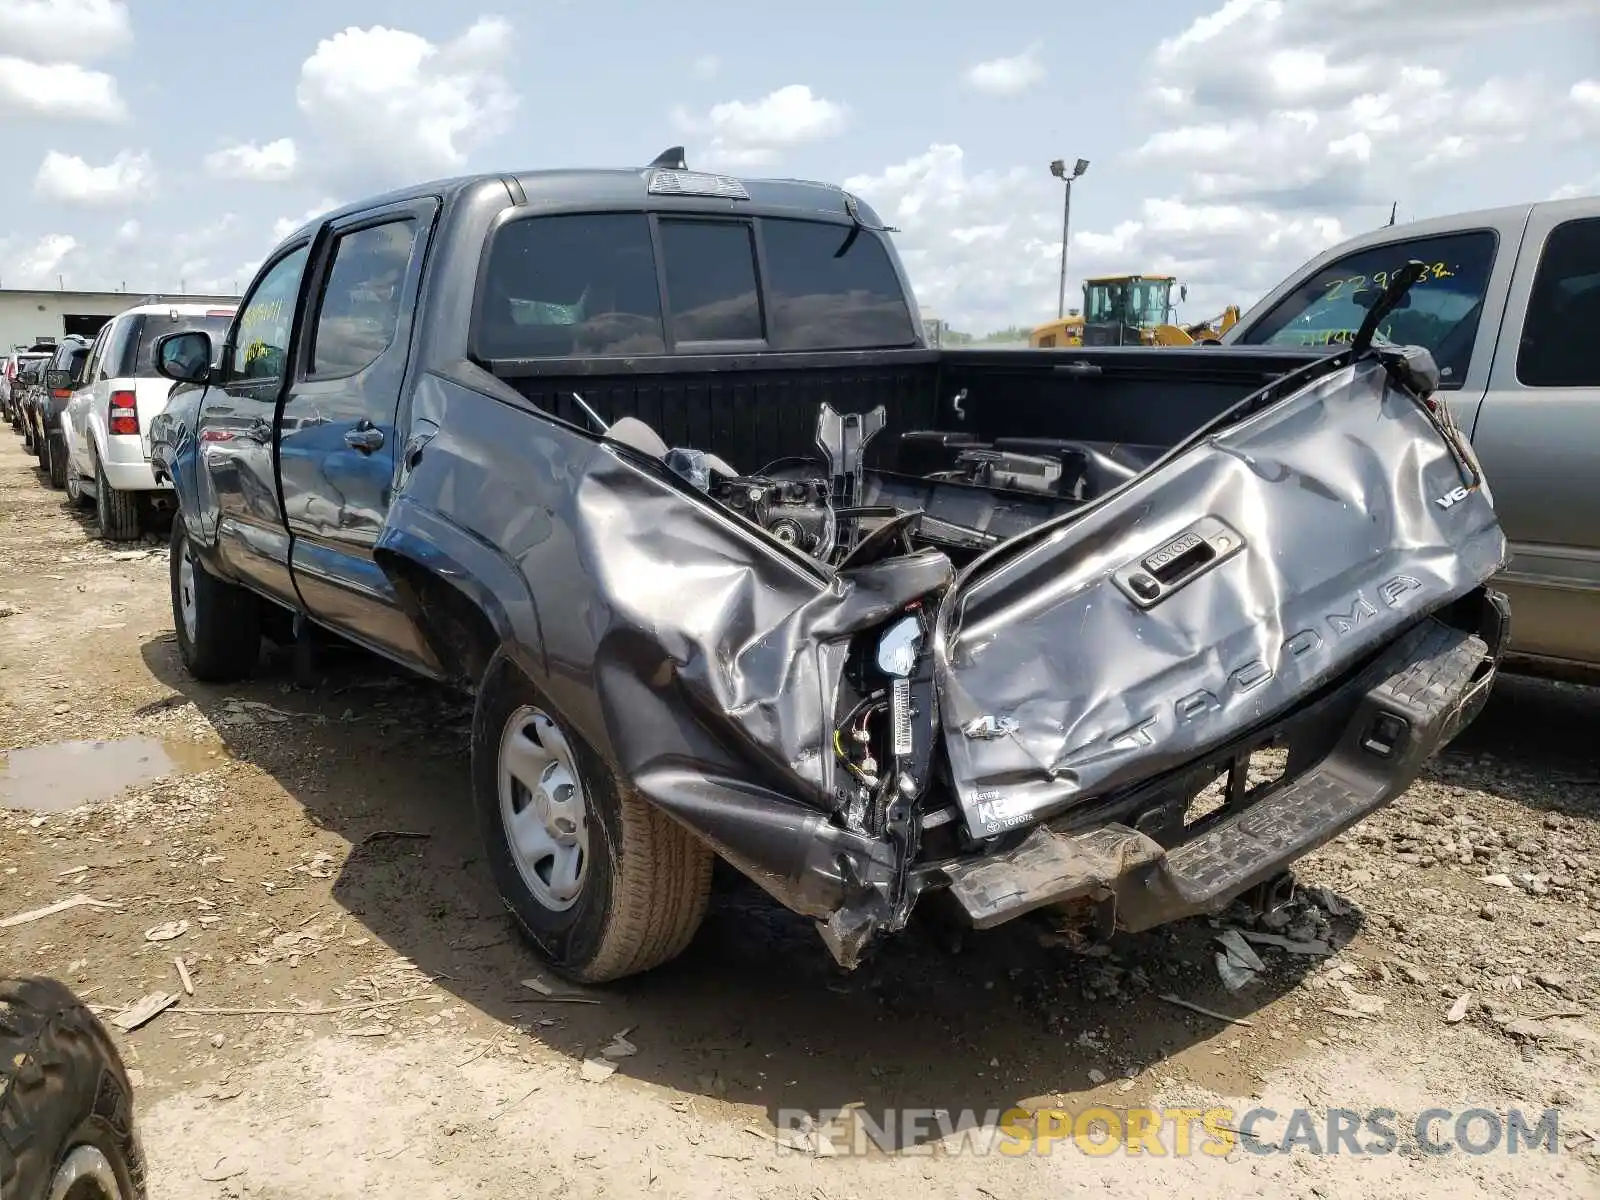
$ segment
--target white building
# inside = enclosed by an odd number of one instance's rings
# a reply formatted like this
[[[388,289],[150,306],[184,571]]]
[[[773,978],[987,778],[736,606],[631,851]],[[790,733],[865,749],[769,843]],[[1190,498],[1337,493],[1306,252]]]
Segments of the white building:
[[[229,296],[47,290],[0,289],[0,353],[7,353],[14,347],[30,345],[42,340],[60,340],[64,335],[77,333],[92,338],[106,321],[128,308],[143,303],[183,302],[235,306],[238,298]]]

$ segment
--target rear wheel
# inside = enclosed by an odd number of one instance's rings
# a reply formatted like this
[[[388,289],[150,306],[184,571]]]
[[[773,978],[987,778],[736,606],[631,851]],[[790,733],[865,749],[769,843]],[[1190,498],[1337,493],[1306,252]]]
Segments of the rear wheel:
[[[177,642],[184,667],[192,677],[205,682],[231,682],[245,677],[254,669],[260,653],[261,625],[261,600],[252,592],[211,575],[198,560],[180,513],[173,518],[170,546],[170,587]]]
[[[504,901],[528,935],[561,975],[583,982],[608,981],[647,970],[678,956],[688,945],[703,919],[709,895],[713,856],[705,846],[620,779],[517,670],[506,665],[492,670],[479,694],[474,722],[472,766],[476,807],[491,871]]]
[[[137,540],[142,532],[137,494],[114,490],[107,479],[101,462],[96,458],[96,507],[102,538],[109,541],[120,542]]]
[[[60,435],[52,435],[45,440],[44,464],[47,471],[50,485],[55,488],[65,488],[67,480],[67,450],[64,438]]]
[[[97,1018],[61,982],[43,977],[0,980],[0,1128],[8,1132],[0,1142],[0,1195],[26,1200],[140,1200],[145,1197],[145,1162],[135,1124],[131,1084],[115,1046]]]

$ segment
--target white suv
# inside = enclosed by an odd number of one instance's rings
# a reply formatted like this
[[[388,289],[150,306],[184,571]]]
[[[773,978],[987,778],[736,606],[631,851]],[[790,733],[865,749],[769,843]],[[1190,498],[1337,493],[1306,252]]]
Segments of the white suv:
[[[127,309],[102,327],[89,353],[81,382],[61,418],[67,448],[66,489],[75,504],[94,500],[103,538],[117,542],[139,538],[148,508],[170,506],[170,483],[156,481],[149,462],[149,429],[151,420],[165,408],[173,383],[158,375],[153,364],[154,343],[161,335],[188,330],[205,330],[220,347],[232,320],[234,308],[192,304],[149,304]]]

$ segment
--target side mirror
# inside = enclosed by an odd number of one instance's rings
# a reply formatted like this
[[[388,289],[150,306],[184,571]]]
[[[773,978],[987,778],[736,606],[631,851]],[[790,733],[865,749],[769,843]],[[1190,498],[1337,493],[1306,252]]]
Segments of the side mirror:
[[[1180,299],[1181,302],[1186,302],[1188,297],[1188,289],[1186,284],[1182,284],[1179,289]]]
[[[211,372],[212,346],[210,336],[202,331],[191,330],[162,336],[156,341],[154,357],[157,372],[164,377],[179,382],[200,384],[206,382]]]

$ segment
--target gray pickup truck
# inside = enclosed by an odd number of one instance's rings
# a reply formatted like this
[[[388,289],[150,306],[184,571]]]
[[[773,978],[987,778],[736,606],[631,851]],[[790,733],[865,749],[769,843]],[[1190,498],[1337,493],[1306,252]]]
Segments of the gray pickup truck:
[[[580,980],[616,978],[664,962],[684,948],[704,913],[715,855],[815,924],[839,963],[852,967],[875,937],[903,929],[921,896],[980,929],[1044,908],[1087,930],[1140,929],[1251,897],[1264,906],[1283,896],[1288,864],[1399,794],[1480,708],[1495,676],[1508,610],[1484,583],[1505,565],[1506,543],[1466,439],[1430,404],[1439,376],[1427,352],[1372,344],[1372,330],[1416,280],[1409,272],[1383,292],[1363,333],[1341,352],[1210,348],[992,352],[931,349],[889,233],[870,207],[836,186],[698,174],[671,152],[644,168],[488,175],[434,183],[349,206],[296,230],[268,256],[218,349],[198,330],[158,340],[157,369],[181,384],[151,427],[152,466],[175,484],[171,593],[179,654],[194,677],[225,682],[254,668],[263,632],[325,629],[475,695],[472,790],[489,866],[507,906],[558,969]],[[1196,797],[1226,779],[1223,804]]]
[[[1224,337],[1223,344],[1293,347],[1346,343],[1360,323],[1371,300],[1400,266],[1413,258],[1427,265],[1426,275],[1379,330],[1392,341],[1428,347],[1438,364],[1442,394],[1483,465],[1513,557],[1496,584],[1509,596],[1516,616],[1507,657],[1508,670],[1600,683],[1600,350],[1600,196],[1477,211],[1377,229],[1334,247],[1302,267],[1251,309]]]

